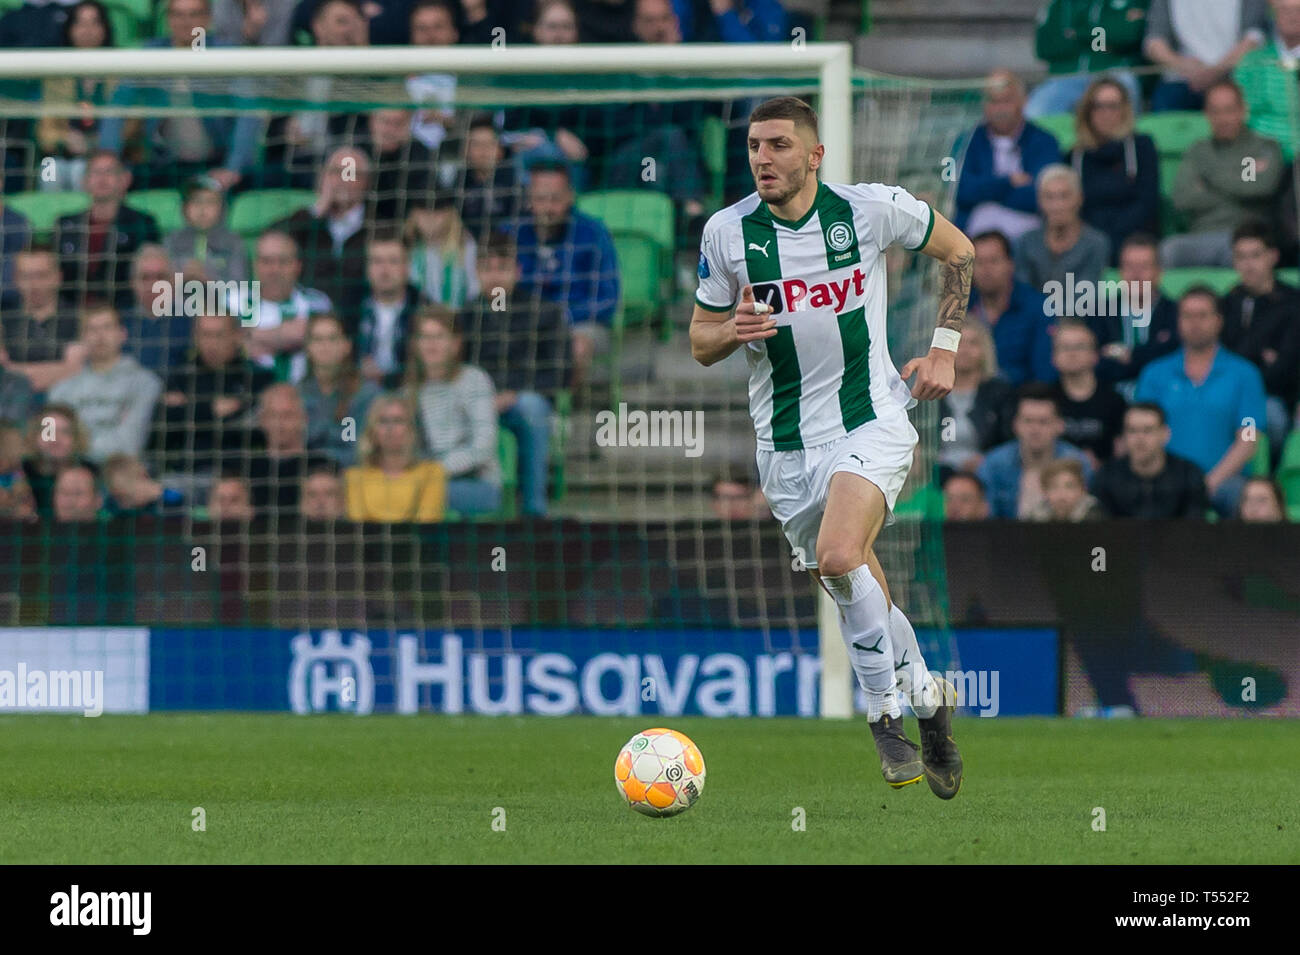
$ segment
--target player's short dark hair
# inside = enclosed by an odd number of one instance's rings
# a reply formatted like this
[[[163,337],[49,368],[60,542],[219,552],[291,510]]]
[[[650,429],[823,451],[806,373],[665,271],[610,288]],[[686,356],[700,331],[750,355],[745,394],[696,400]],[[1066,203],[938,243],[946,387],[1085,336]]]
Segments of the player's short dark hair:
[[[1199,297],[1207,299],[1212,303],[1216,315],[1222,315],[1218,293],[1209,285],[1202,283],[1197,283],[1186,289],[1178,299],[1180,305],[1190,298]]]
[[[1167,424],[1167,417],[1162,407],[1158,403],[1147,401],[1133,402],[1126,410],[1125,414],[1135,411],[1139,411],[1154,414],[1157,418],[1160,425],[1163,426]]]
[[[980,233],[972,238],[972,246],[983,241],[994,241],[1000,244],[1006,257],[1010,259],[1014,257],[1011,243],[1006,234],[998,230],[989,230]]]
[[[1020,387],[1016,393],[1015,410],[1017,414],[1025,401],[1036,401],[1047,402],[1051,404],[1055,413],[1059,416],[1061,414],[1059,400],[1055,392],[1051,386],[1040,382],[1028,382]]]
[[[1238,241],[1253,239],[1258,240],[1268,249],[1275,250],[1279,248],[1275,232],[1267,222],[1259,219],[1247,219],[1239,224],[1233,231],[1231,240],[1234,248]]]
[[[971,482],[976,488],[981,498],[986,500],[987,494],[987,490],[985,484],[976,474],[965,471],[954,471],[943,480],[941,489],[946,491],[949,485],[956,480],[965,480]]]
[[[761,102],[751,113],[748,120],[749,125],[763,121],[785,119],[792,120],[797,128],[803,127],[811,130],[815,140],[820,141],[818,116],[812,107],[803,100],[793,96],[780,96]]]

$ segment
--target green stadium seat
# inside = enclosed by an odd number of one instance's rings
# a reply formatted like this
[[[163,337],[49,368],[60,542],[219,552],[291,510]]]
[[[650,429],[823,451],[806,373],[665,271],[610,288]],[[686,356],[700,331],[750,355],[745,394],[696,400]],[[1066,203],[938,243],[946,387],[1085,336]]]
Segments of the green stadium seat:
[[[1210,137],[1208,121],[1202,112],[1161,112],[1145,114],[1139,117],[1136,124],[1137,131],[1151,136],[1161,157],[1181,157],[1194,142]]]
[[[1064,113],[1037,117],[1033,122],[1055,136],[1063,152],[1068,152],[1075,140],[1075,116],[1071,113]]]
[[[660,292],[661,284],[659,265],[661,249],[653,240],[641,234],[617,231],[612,234],[618,262],[621,290],[620,308],[625,326],[637,325],[649,321],[658,313],[662,299]]]
[[[672,202],[667,195],[652,190],[606,190],[587,192],[578,197],[576,205],[580,212],[600,219],[612,233],[638,234],[649,238],[670,256],[675,246],[675,217]]]
[[[1293,521],[1300,521],[1300,430],[1293,430],[1288,436],[1283,446],[1280,463],[1275,477],[1282,488],[1287,505],[1289,519]]]
[[[48,236],[58,219],[62,216],[86,211],[91,201],[85,192],[63,191],[29,191],[7,195],[3,199],[3,203],[26,217],[30,221],[34,234]]]
[[[263,189],[244,192],[234,198],[229,215],[229,227],[252,242],[264,231],[275,223],[314,203],[315,195],[309,190],[287,189]]]
[[[180,229],[184,225],[181,194],[177,189],[161,189],[140,190],[127,193],[124,204],[138,211],[152,215],[163,235]]]
[[[502,502],[499,511],[495,516],[499,518],[512,519],[518,516],[518,504],[517,495],[519,484],[518,446],[514,433],[501,426],[498,430],[498,453],[502,476]]]
[[[148,27],[138,19],[134,13],[110,2],[106,4],[106,10],[113,36],[114,46],[118,48],[134,48],[142,46]]]
[[[662,279],[657,267],[662,252],[657,243],[642,234],[614,232],[613,237],[619,268],[621,291],[620,302],[613,321],[611,350],[609,355],[611,400],[612,407],[617,409],[621,398],[621,362],[624,328],[650,322],[658,316],[663,299],[661,295]]]
[[[723,121],[715,117],[706,117],[700,125],[699,138],[703,163],[709,175],[710,185],[709,201],[705,204],[710,208],[717,208],[721,206],[725,190],[725,182],[727,162],[726,149],[727,128]]]
[[[1237,284],[1238,278],[1235,270],[1228,268],[1178,268],[1165,270],[1161,288],[1167,296],[1176,300],[1189,288],[1198,284],[1205,284],[1214,289],[1217,294],[1224,295]]]
[[[1268,436],[1262,429],[1263,422],[1256,423],[1261,429],[1256,432],[1257,449],[1255,454],[1248,465],[1249,476],[1256,477],[1271,477],[1271,450]]]
[[[568,389],[561,389],[555,394],[554,405],[555,416],[550,447],[550,500],[557,502],[564,500],[567,493],[567,480],[565,463],[572,411],[572,395]]]
[[[1294,268],[1277,269],[1276,276],[1277,280],[1294,287],[1300,284],[1300,269]]]

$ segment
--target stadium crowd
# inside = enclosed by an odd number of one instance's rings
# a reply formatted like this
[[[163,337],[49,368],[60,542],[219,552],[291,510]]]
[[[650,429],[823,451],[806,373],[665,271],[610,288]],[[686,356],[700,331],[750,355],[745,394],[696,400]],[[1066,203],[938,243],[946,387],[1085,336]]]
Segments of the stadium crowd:
[[[389,522],[499,513],[517,480],[523,513],[547,513],[549,453],[557,408],[579,394],[610,347],[624,280],[610,226],[576,207],[585,190],[655,188],[669,197],[678,245],[694,242],[718,197],[711,192],[697,126],[719,103],[455,110],[457,77],[430,73],[405,80],[413,109],[220,115],[208,90],[69,77],[46,81],[32,98],[159,110],[156,120],[48,114],[27,124],[5,120],[4,194],[85,193],[85,208],[59,215],[46,232],[0,201],[0,517],[89,521],[105,515],[194,511],[224,521],[274,514]],[[1300,0],[1053,0],[1044,4],[1035,43],[1050,76],[1033,89],[1006,69],[986,78],[983,123],[961,137],[955,220],[976,242],[974,287],[953,389],[940,410],[939,491],[899,503],[955,519],[1082,520],[1100,516],[1285,519],[1288,505],[1274,474],[1299,460],[1300,292],[1278,275],[1296,260],[1296,81],[1288,66],[1300,53]],[[794,21],[774,0],[378,0],[164,0],[157,23],[143,24],[115,1],[27,2],[0,17],[0,47],[189,47],[199,29],[210,46],[592,43],[783,42]],[[1142,115],[1189,116],[1199,110],[1209,134],[1183,149],[1171,188],[1160,143],[1137,127]],[[728,520],[764,513],[749,484],[727,479],[714,488],[715,512]],[[240,198],[290,194],[302,200],[251,231],[236,221]],[[180,220],[166,229],[138,201],[165,191],[180,197]],[[1193,280],[1166,294],[1164,277],[1195,270],[1234,270],[1229,288]],[[188,308],[187,287],[259,288]],[[517,475],[503,474],[502,431],[517,445]],[[310,99],[329,101],[330,79],[307,80]],[[643,183],[642,158],[654,157],[666,173]],[[253,95],[243,78],[230,93]]]

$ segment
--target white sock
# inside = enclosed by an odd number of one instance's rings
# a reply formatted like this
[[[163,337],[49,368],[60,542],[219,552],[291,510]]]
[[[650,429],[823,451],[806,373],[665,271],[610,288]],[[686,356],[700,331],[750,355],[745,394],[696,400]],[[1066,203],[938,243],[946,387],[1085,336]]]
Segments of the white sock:
[[[902,715],[897,694],[888,605],[884,594],[866,563],[841,576],[821,578],[840,608],[842,634],[858,681],[866,696],[868,722],[877,722],[885,712],[897,719]]]
[[[917,640],[914,628],[900,608],[895,603],[890,612],[890,626],[895,668],[899,689],[907,699],[918,718],[927,719],[933,717],[938,708],[940,693],[938,685],[926,667]]]

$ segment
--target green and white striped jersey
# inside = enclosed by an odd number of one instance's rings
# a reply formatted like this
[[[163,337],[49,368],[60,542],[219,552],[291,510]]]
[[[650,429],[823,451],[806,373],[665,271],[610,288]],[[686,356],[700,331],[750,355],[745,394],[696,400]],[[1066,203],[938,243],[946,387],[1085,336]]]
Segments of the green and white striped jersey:
[[[760,450],[795,450],[825,444],[882,415],[910,408],[915,403],[889,355],[886,342],[886,248],[897,242],[914,251],[927,245],[934,223],[933,209],[900,187],[863,183],[855,185],[820,183],[813,206],[799,222],[776,218],[756,192],[713,215],[705,226],[698,269],[697,304],[712,311],[729,312],[735,307],[745,284],[753,285],[755,300],[772,305],[778,334],[743,347],[750,366],[749,397]]]

